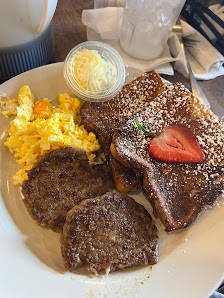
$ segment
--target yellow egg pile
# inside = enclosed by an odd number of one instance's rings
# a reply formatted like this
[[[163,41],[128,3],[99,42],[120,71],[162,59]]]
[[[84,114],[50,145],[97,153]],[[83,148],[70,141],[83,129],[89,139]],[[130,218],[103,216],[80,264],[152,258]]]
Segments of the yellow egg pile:
[[[100,150],[100,146],[93,132],[88,133],[81,123],[79,112],[81,105],[78,99],[71,97],[67,94],[60,94],[58,100],[58,106],[54,108],[47,98],[34,102],[34,95],[28,86],[25,86],[20,89],[18,96],[18,101],[17,114],[13,121],[10,122],[9,136],[4,144],[17,159],[17,161],[23,168],[22,170],[18,171],[13,178],[16,185],[21,185],[24,179],[27,179],[26,169],[27,170],[31,169],[36,161],[46,153],[62,146],[70,146],[85,150],[89,159],[90,163],[94,164],[95,155],[96,151]],[[6,113],[9,115],[10,111]]]

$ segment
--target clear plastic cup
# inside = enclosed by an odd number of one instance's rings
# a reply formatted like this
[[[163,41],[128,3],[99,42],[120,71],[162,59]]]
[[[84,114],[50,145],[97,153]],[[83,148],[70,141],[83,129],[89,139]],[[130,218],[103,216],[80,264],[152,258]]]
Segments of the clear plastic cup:
[[[150,60],[159,57],[163,50],[173,26],[178,18],[186,0],[126,0],[123,16],[123,20],[120,39],[121,48],[129,55],[135,58],[146,60]]]
[[[105,101],[115,96],[120,91],[124,84],[125,80],[125,66],[123,60],[116,50],[115,50],[110,46],[102,42],[94,41],[88,41],[78,45],[71,50],[67,56],[64,63],[64,77],[66,82],[70,89],[76,96],[85,101]]]

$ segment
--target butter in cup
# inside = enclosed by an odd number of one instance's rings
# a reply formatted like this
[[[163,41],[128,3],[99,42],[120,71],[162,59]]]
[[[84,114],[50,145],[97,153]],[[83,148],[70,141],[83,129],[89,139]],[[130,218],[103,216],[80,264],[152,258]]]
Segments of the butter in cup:
[[[125,66],[121,57],[115,49],[104,43],[96,41],[88,41],[80,44],[73,48],[66,57],[64,64],[64,77],[66,82],[70,89],[76,96],[85,101],[105,101],[115,96],[120,91],[124,84],[125,80]]]

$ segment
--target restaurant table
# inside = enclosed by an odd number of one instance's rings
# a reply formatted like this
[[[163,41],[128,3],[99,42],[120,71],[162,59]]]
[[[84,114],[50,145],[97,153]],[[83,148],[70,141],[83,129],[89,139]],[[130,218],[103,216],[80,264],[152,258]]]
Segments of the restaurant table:
[[[89,9],[93,8],[94,4],[94,0],[59,0],[52,22],[54,31],[55,41],[55,52],[52,61],[52,63],[64,61],[68,53],[73,47],[82,42],[86,41],[86,27],[82,24],[81,17],[82,11],[85,9]],[[199,84],[202,90],[205,94],[210,102],[212,111],[220,117],[224,117],[224,100],[223,96],[224,76],[221,76],[214,79],[206,81],[199,81]],[[174,76],[162,76],[171,82],[181,82],[188,88],[190,88],[189,80],[179,73],[175,73]]]

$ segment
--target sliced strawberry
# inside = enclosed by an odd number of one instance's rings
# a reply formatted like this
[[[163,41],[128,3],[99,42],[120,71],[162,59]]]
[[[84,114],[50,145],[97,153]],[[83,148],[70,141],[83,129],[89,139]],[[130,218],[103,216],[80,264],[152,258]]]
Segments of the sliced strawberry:
[[[193,163],[200,162],[204,159],[204,155],[197,140],[191,131],[187,127],[180,125],[175,125],[163,128],[162,133],[157,137],[152,140],[149,145],[150,155],[154,158],[161,161],[172,162]]]

